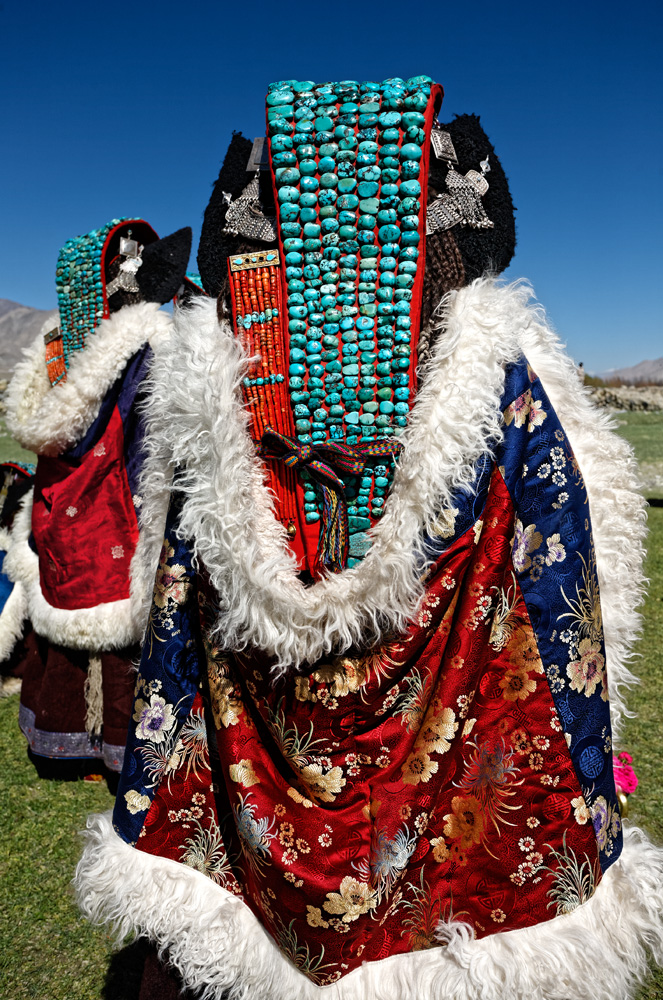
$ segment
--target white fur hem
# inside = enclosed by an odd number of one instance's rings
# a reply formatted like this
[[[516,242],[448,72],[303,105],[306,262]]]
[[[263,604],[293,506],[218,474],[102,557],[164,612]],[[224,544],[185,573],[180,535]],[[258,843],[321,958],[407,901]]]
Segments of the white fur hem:
[[[180,972],[187,988],[200,990],[204,1000],[221,1000],[226,989],[233,1000],[368,1000],[582,1000],[628,1000],[646,973],[650,950],[658,964],[663,962],[663,851],[653,846],[639,829],[627,830],[622,858],[608,870],[594,897],[574,912],[527,929],[494,934],[476,941],[465,925],[444,925],[445,946],[364,964],[337,983],[322,987],[315,986],[285,958],[243,901],[183,864],[141,852],[123,842],[114,831],[109,813],[88,818],[86,845],[74,879],[79,905],[90,921],[111,924],[120,938],[132,933],[148,936]]]
[[[16,516],[12,532],[12,542],[4,562],[4,568],[9,578],[22,587],[25,598],[25,617],[29,618],[35,632],[54,643],[76,649],[95,651],[125,648],[141,638],[141,629],[137,622],[131,597],[113,602],[101,603],[93,607],[69,610],[54,607],[45,598],[41,589],[38,557],[28,544],[30,532],[33,495],[31,491],[26,497]]]
[[[55,456],[76,444],[84,435],[95,419],[104,396],[122,372],[128,361],[146,342],[154,346],[168,337],[173,319],[155,303],[139,303],[122,309],[103,320],[88,340],[86,347],[71,358],[66,380],[52,387],[46,371],[43,334],[53,327],[53,318],[47,322],[34,343],[25,353],[25,359],[18,363],[7,393],[7,427],[23,447],[41,454]]]

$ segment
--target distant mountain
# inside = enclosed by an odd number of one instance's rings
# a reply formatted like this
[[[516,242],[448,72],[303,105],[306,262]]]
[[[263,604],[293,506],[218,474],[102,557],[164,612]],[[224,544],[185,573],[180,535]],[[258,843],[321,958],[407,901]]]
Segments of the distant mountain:
[[[645,382],[663,385],[663,357],[653,360],[646,360],[634,366],[610,371],[602,373],[600,377],[605,380],[615,379],[619,379],[625,384],[631,384],[635,385]]]
[[[31,308],[6,299],[0,299],[0,375],[5,376],[11,372],[16,364],[22,357],[22,349],[28,347],[35,340],[46,320],[51,317],[55,321],[57,314],[57,310],[48,311]]]

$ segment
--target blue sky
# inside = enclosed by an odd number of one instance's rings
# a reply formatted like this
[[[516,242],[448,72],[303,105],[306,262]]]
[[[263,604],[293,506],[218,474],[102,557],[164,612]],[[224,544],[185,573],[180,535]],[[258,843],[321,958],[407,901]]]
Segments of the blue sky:
[[[191,224],[196,247],[203,212],[233,127],[250,136],[264,134],[264,92],[275,79],[372,79],[428,73],[445,87],[442,121],[462,112],[479,113],[509,176],[517,211],[518,249],[508,276],[529,278],[573,356],[595,372],[663,355],[663,130],[661,126],[663,13],[660,3],[587,2],[443,3],[380,2],[292,3],[134,3],[111,6],[71,0],[66,4],[0,2],[0,142],[0,296],[45,309],[55,305],[54,270],[58,250],[65,240],[120,215],[143,215],[161,235]]]

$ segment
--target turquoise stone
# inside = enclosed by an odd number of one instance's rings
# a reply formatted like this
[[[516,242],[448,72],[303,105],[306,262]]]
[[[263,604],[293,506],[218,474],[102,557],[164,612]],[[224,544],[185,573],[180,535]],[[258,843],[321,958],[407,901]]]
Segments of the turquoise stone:
[[[294,113],[294,117],[297,122],[304,120],[311,120],[315,117],[314,113],[310,108],[304,107],[298,107]]]
[[[285,118],[278,116],[268,123],[268,130],[271,137],[279,134],[289,134],[291,130],[291,125]]]
[[[375,166],[361,167],[357,172],[359,179],[363,181],[378,181],[381,176],[381,172],[379,168]]]
[[[296,81],[291,84],[293,92],[300,94],[303,92],[311,92],[315,86],[315,83],[312,81]]]
[[[336,166],[334,158],[327,156],[323,156],[320,160],[318,166],[321,173],[329,172],[333,172]]]
[[[320,514],[316,511],[309,511],[305,513],[305,519],[307,523],[314,523],[320,520]]]
[[[420,173],[420,164],[413,160],[408,160],[401,165],[401,175],[404,180],[416,179]]]
[[[369,413],[373,413],[377,412],[378,408],[378,403],[373,401],[363,402],[363,410]]]
[[[326,172],[321,175],[320,180],[320,185],[324,188],[332,188],[336,187],[339,182],[339,177],[334,173],[330,172]]]
[[[317,237],[320,233],[320,225],[310,222],[306,222],[303,228],[304,236],[311,238]]]
[[[409,388],[397,388],[394,392],[394,397],[399,401],[405,401],[409,399],[410,392]]]
[[[422,155],[422,151],[419,145],[412,143],[405,143],[400,149],[400,158],[406,160],[419,160]]]
[[[321,132],[330,130],[334,127],[332,119],[326,116],[315,118],[315,123],[316,131]]]
[[[311,159],[305,159],[300,161],[299,166],[299,170],[301,174],[308,175],[314,175],[317,171],[317,164],[315,160]]]
[[[360,198],[365,199],[375,196],[378,192],[379,188],[378,184],[374,182],[369,182],[363,181],[357,186],[357,191]]]
[[[299,201],[299,197],[300,197],[298,189],[294,187],[284,186],[278,191],[278,198],[280,203],[295,202]]]
[[[354,113],[358,111],[358,105],[350,101],[340,104],[339,110],[341,114],[350,114]]]
[[[373,413],[361,413],[359,416],[359,422],[365,426],[371,425],[375,422],[375,417]]]
[[[274,108],[280,104],[289,104],[293,102],[295,98],[294,94],[291,90],[285,89],[281,89],[268,93],[266,100],[267,105]]]
[[[297,164],[297,157],[295,153],[291,151],[285,151],[283,152],[277,152],[272,154],[272,162],[274,166],[292,166]]]
[[[331,157],[332,159],[336,158],[339,151],[338,143],[331,142],[330,143],[326,143],[320,146],[319,153],[320,157]]]
[[[409,411],[409,405],[404,402],[400,403],[396,403],[394,408],[396,413],[399,415],[406,415]]]
[[[421,93],[412,94],[404,98],[403,103],[404,107],[410,110],[417,110],[421,111],[425,109],[428,103],[428,95]]]
[[[301,177],[300,187],[303,192],[312,192],[317,191],[319,184],[317,178],[308,176]],[[287,200],[293,200],[292,198]]]
[[[293,141],[291,137],[286,135],[275,135],[271,140],[271,147],[273,152],[277,152],[285,150],[289,150],[293,148]]]
[[[343,194],[338,200],[338,205],[339,209],[347,211],[354,209],[356,209],[359,204],[359,200],[356,195],[348,194]]]
[[[378,115],[378,127],[383,130],[392,129],[400,124],[401,120],[401,114],[395,111],[387,111]]]
[[[308,144],[302,144],[297,147],[297,154],[300,159],[305,158],[315,157],[316,153],[316,149],[314,145]],[[272,140],[272,147],[273,145],[276,140]]]
[[[374,113],[380,111],[380,103],[373,101],[369,101],[362,104],[359,108],[360,114]]]
[[[360,211],[364,214],[373,215],[377,214],[379,207],[379,203],[377,199],[373,197],[363,198],[359,203]]]
[[[324,207],[334,205],[336,201],[337,195],[336,190],[330,189],[320,191],[318,198],[319,206]]]
[[[389,401],[382,401],[379,405],[380,412],[384,414],[389,414],[394,412],[394,404]],[[386,485],[387,481],[382,479],[382,484]],[[381,485],[377,480],[376,478],[376,485]]]
[[[348,518],[348,524],[349,530],[352,534],[368,530],[372,526],[369,517],[349,516]]]
[[[420,241],[420,237],[418,232],[411,231],[407,231],[402,233],[401,237],[401,241],[404,246],[417,246]]]
[[[404,129],[408,129],[412,127],[423,127],[425,123],[425,119],[424,115],[418,112],[406,111],[401,115],[401,123]]]
[[[356,188],[357,184],[356,180],[353,178],[344,178],[338,181],[338,189],[341,194],[348,194]]]
[[[399,228],[392,224],[386,224],[388,225],[381,226],[378,231],[378,236],[381,243],[393,242],[399,238],[400,232]]]
[[[396,144],[385,144],[380,150],[380,158],[381,160],[387,157],[398,157],[400,152],[400,147]]]
[[[358,559],[366,555],[369,550],[371,545],[371,541],[368,535],[364,532],[356,532],[349,535],[349,555]]]
[[[355,425],[359,423],[359,414],[355,412],[346,413],[344,418],[347,424]]]

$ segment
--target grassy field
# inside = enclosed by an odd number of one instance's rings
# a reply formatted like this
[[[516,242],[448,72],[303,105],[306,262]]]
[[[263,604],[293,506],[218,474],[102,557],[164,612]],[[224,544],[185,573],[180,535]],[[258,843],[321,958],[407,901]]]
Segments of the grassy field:
[[[39,781],[26,757],[24,742],[17,728],[18,695],[0,700],[0,758],[2,765],[0,791],[0,877],[4,892],[0,913],[0,997],[15,1000],[34,998],[53,1000],[136,1000],[142,950],[140,943],[115,952],[107,933],[92,928],[78,916],[68,884],[80,849],[77,832],[84,827],[87,812],[111,808],[112,799],[104,784]],[[663,843],[663,760],[658,693],[663,683],[663,507],[649,509],[649,549],[647,572],[651,582],[644,614],[645,627],[636,670],[643,681],[630,700],[639,717],[627,723],[624,745],[632,751],[642,786],[631,799],[631,819],[645,827],[655,839]],[[651,465],[663,465],[663,414],[622,414],[620,432],[633,443],[641,460]],[[657,971],[640,992],[638,1000],[663,999],[663,973]],[[0,460],[24,458],[6,436],[0,426]]]

